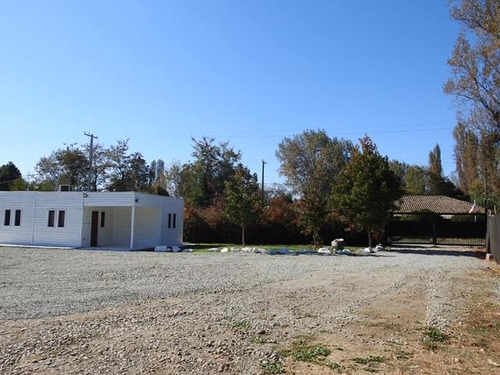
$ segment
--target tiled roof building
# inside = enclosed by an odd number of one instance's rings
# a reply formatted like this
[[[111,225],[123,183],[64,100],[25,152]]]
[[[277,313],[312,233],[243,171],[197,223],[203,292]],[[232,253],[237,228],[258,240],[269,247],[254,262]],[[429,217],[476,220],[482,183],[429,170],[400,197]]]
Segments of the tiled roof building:
[[[468,214],[471,210],[473,203],[452,198],[445,196],[434,196],[416,195],[412,196],[408,195],[401,198],[395,213],[400,214],[407,214],[422,211],[429,211],[440,214]],[[476,204],[476,213],[485,213],[484,208]]]

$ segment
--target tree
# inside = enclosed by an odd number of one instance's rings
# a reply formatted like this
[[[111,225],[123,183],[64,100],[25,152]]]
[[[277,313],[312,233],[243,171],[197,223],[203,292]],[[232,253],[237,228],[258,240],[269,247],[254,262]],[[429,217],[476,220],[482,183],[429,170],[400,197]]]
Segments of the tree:
[[[179,197],[183,196],[181,191],[182,187],[182,173],[183,167],[179,161],[173,161],[169,167],[165,169],[165,185],[167,190],[171,196],[175,197]],[[194,205],[190,205],[191,207]]]
[[[399,177],[402,182],[403,185],[405,185],[408,172],[411,166],[405,162],[401,162],[397,160],[391,160],[390,162],[389,160],[389,165],[392,171]]]
[[[269,204],[265,207],[263,212],[265,221],[273,225],[280,226],[284,228],[289,228],[295,226],[297,223],[297,211],[294,206],[294,202],[291,194],[286,194],[276,195],[269,199]]]
[[[406,163],[397,161],[398,160],[393,160],[389,162],[391,170],[400,178],[405,194],[410,195],[423,195],[427,193],[429,189],[429,177],[428,168],[416,165],[410,165]]]
[[[428,168],[430,190],[431,194],[436,195],[441,195],[445,192],[442,191],[443,173],[441,158],[441,151],[438,143],[434,148],[429,154],[429,170]]]
[[[259,201],[259,186],[257,182],[257,176],[250,173],[249,169],[240,164],[238,166],[232,179],[225,182],[225,188],[224,192],[225,202],[225,211],[231,222],[241,227],[242,245],[245,245],[245,227],[255,218],[256,214],[255,209],[256,205]]]
[[[280,173],[285,176],[294,193],[302,199],[300,206],[300,221],[305,233],[312,236],[314,244],[319,244],[321,224],[325,221],[327,212],[326,207],[329,194],[339,175],[349,160],[354,146],[350,141],[329,137],[324,130],[315,131],[307,130],[291,138],[284,138],[279,145],[276,154],[281,163]]]
[[[115,165],[115,172],[112,174],[110,183],[108,186],[108,190],[117,191],[129,191],[150,192],[149,176],[149,167],[146,162],[141,153],[137,152],[128,155],[121,154]]]
[[[22,179],[21,173],[17,167],[13,162],[10,161],[6,164],[0,166],[0,191],[6,191],[13,190],[12,188],[18,185]]]
[[[441,161],[441,153],[440,148],[437,143],[435,147],[429,154],[429,161],[428,174],[429,186],[428,193],[432,195],[442,195],[458,199],[467,199],[466,195],[458,188],[455,185],[451,180],[443,175],[443,171]]]
[[[192,155],[195,159],[194,161],[183,165],[180,169],[178,165],[171,166],[168,175],[171,183],[175,182],[177,194],[184,198],[187,205],[198,208],[205,208],[210,206],[217,200],[222,198],[224,194],[225,182],[229,180],[234,176],[236,168],[241,158],[241,153],[230,147],[226,141],[215,145],[215,139],[203,137],[201,140],[192,139],[194,151]]]
[[[87,180],[88,160],[83,151],[77,148],[75,144],[70,144],[63,149],[59,149],[53,152],[50,156],[41,158],[35,168],[38,175],[38,179],[51,185],[52,190],[57,190],[58,186],[63,184],[73,186],[84,186]]]
[[[360,142],[362,147],[354,149],[352,158],[340,175],[337,183],[334,187],[330,200],[330,206],[333,211],[340,219],[353,227],[367,232],[369,246],[372,247],[372,232],[382,230],[396,207],[396,203],[401,197],[403,192],[400,180],[390,168],[387,157],[382,157],[371,139],[366,135]]]
[[[97,191],[105,188],[108,182],[109,172],[112,167],[112,148],[107,148],[100,143],[95,143],[93,146],[93,159],[91,189],[93,191]],[[82,150],[84,151],[85,155],[90,155],[90,143],[89,143],[82,146]]]
[[[455,45],[452,56],[447,62],[452,68],[452,76],[444,86],[444,91],[457,99],[459,106],[459,119],[461,123],[470,125],[474,124],[482,129],[495,134],[496,141],[500,140],[500,0],[450,0],[452,18],[459,22],[462,28]]]
[[[475,132],[470,129],[463,124],[459,123],[455,128],[453,134],[455,140],[454,153],[459,186],[465,192],[470,194],[476,187],[479,180],[479,161],[478,157],[479,149],[479,140]]]
[[[427,190],[428,182],[428,172],[425,167],[414,165],[408,166],[405,179],[405,193],[409,195],[422,195],[426,194]]]

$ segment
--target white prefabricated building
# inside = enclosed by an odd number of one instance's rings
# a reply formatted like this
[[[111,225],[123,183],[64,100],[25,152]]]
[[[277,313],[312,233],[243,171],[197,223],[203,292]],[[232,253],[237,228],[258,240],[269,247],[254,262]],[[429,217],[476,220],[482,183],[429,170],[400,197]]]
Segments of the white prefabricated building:
[[[115,248],[133,250],[152,248],[159,245],[174,246],[182,245],[183,237],[183,222],[184,204],[182,199],[135,192],[70,192],[0,191],[0,244],[71,247],[76,248]]]

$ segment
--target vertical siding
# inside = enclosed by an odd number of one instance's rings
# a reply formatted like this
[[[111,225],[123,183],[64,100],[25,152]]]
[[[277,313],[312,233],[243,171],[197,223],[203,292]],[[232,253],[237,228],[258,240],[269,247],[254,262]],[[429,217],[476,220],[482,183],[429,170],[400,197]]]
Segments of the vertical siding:
[[[91,243],[91,214],[93,209],[90,207],[84,207],[82,223],[82,247],[90,247]]]
[[[39,245],[80,247],[82,243],[83,207],[83,198],[81,193],[59,192],[54,193],[36,193],[36,204],[34,222],[34,244]],[[50,209],[56,211],[56,221],[54,227],[48,227],[48,213]],[[59,211],[65,211],[65,220],[64,227],[58,227],[57,218]]]
[[[164,201],[162,207],[162,224],[161,233],[162,231],[161,243],[168,246],[177,245],[181,245],[183,242],[183,223],[184,205],[183,200],[179,199],[171,198]],[[170,229],[168,226],[168,216],[170,213],[172,220]],[[176,226],[177,227],[173,228],[173,214],[177,215],[176,216]]]
[[[32,244],[33,206],[35,195],[33,192],[0,192],[0,243],[23,244]],[[19,226],[14,226],[15,218],[15,210],[21,210],[21,221]],[[10,225],[4,225],[5,211],[10,209]]]
[[[1,221],[2,227],[0,230],[0,242],[15,244],[58,246],[69,246],[74,247],[81,246],[82,214],[82,209],[83,205],[81,193],[61,193],[57,192],[51,193],[43,192],[3,192],[0,196]],[[54,227],[48,227],[47,223],[49,210],[61,211],[65,211],[65,226],[60,228],[57,225],[57,219]],[[3,225],[3,220],[5,209],[11,209],[11,225],[7,227]],[[13,226],[15,211],[17,209],[21,209],[21,225],[18,227]]]
[[[96,211],[99,211],[98,234],[98,246],[113,246],[113,234],[114,212],[114,208],[108,207],[101,207]],[[103,212],[105,215],[105,226],[101,228],[101,222]]]
[[[131,207],[114,207],[113,228],[113,246],[118,246],[123,247],[128,249],[130,242],[130,238],[131,234],[130,230],[131,222]]]
[[[134,239],[134,248],[143,248],[154,247],[161,244],[161,210],[149,208],[137,208],[136,213]]]
[[[171,246],[174,245],[181,245],[183,241],[184,203],[183,199],[147,194],[137,193],[137,207],[143,207],[148,206],[161,208],[161,222],[159,230],[161,232],[160,235],[158,244]],[[168,214],[176,215],[176,228],[168,228]]]

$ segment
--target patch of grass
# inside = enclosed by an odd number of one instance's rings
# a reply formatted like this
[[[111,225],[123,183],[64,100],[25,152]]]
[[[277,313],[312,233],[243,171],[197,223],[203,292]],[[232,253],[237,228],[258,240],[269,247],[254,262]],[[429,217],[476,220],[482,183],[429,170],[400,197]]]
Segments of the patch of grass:
[[[437,328],[429,326],[424,329],[423,336],[424,334],[423,341],[424,347],[428,350],[436,350],[438,347],[438,343],[442,343],[449,340],[449,335],[448,335]]]
[[[402,350],[398,350],[395,355],[395,358],[399,360],[405,360],[409,359],[413,357],[413,353],[411,352],[407,352]]]
[[[345,367],[342,365],[336,362],[325,361],[324,364],[327,367],[334,371],[335,371],[340,374],[345,370]]]
[[[292,348],[287,350],[282,351],[282,356],[288,356],[292,357],[295,361],[310,362],[315,363],[319,362],[319,358],[328,356],[332,351],[322,344],[311,345],[307,344],[307,342],[303,340],[297,340],[292,344]]]
[[[264,373],[265,374],[281,374],[285,372],[283,365],[278,361],[269,361],[265,360],[260,363],[260,366]]]
[[[481,337],[480,339],[473,343],[475,344],[472,345],[483,348],[485,349],[488,348],[490,341],[490,340],[484,337]]]
[[[424,338],[424,348],[430,351],[433,351],[437,349],[438,347],[437,343],[436,343],[432,341],[426,340]]]
[[[374,356],[370,355],[369,357],[365,358],[357,357],[352,359],[355,363],[362,364],[378,363],[382,363],[386,361],[388,359],[382,356]]]
[[[449,336],[445,333],[435,327],[426,327],[423,334],[431,340],[437,342],[443,342],[448,340]]]
[[[249,330],[252,326],[251,322],[250,322],[246,320],[237,320],[239,321],[234,321],[231,326],[233,329],[242,330]]]
[[[252,336],[250,339],[251,342],[258,344],[265,344],[270,342],[270,341],[267,337],[263,336]]]
[[[489,336],[490,333],[488,329],[483,327],[475,327],[470,330],[470,333],[476,336]]]

